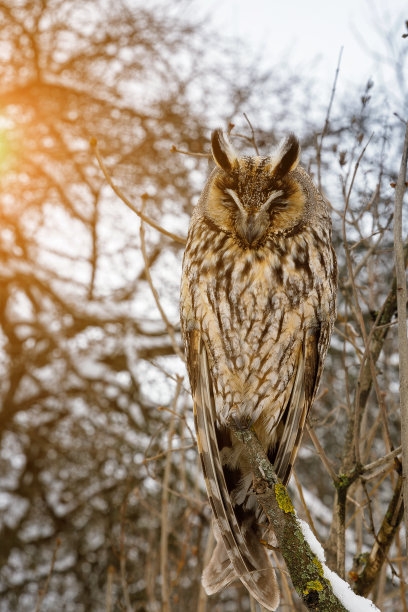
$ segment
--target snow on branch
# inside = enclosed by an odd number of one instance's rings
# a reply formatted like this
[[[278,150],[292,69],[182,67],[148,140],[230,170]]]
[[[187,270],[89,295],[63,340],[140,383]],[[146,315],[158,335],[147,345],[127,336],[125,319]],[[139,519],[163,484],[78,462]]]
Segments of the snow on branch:
[[[354,593],[348,584],[326,566],[323,548],[313,534],[308,525],[297,517],[294,507],[285,487],[279,480],[260,442],[252,429],[238,430],[231,425],[235,436],[245,445],[249,461],[254,473],[254,490],[258,501],[269,520],[273,529],[282,555],[285,561],[295,589],[308,609],[323,612],[380,612],[378,608],[369,600]]]

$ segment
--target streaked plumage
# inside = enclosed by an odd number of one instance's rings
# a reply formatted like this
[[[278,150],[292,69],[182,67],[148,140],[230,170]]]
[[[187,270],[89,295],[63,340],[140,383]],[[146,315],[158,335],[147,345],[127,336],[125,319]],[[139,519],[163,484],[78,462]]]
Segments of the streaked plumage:
[[[209,178],[192,216],[184,258],[181,291],[181,320],[194,405],[198,443],[207,489],[215,520],[216,549],[203,575],[203,583],[208,594],[215,593],[236,578],[240,579],[257,601],[269,610],[275,610],[280,602],[275,574],[261,539],[268,539],[267,526],[251,489],[252,475],[246,460],[243,446],[232,435],[228,426],[231,420],[242,426],[253,425],[281,480],[287,483],[298,451],[306,418],[316,393],[335,316],[336,262],[331,243],[331,223],[327,204],[306,172],[298,166],[299,142],[291,134],[272,156],[264,157],[238,156],[226,135],[217,129],[212,136],[212,150],[217,166]]]

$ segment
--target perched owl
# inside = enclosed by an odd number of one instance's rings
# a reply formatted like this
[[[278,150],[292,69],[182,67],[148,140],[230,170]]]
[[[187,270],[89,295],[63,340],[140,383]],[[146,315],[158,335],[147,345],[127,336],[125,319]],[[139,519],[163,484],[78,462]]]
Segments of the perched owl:
[[[198,445],[210,503],[213,511],[216,547],[202,578],[207,594],[212,594],[239,578],[256,600],[268,610],[276,610],[279,603],[279,591],[274,570],[262,541],[268,540],[268,525],[252,490],[252,472],[247,462],[244,447],[230,431],[230,424],[246,427],[252,425],[283,483],[287,483],[299,448],[306,419],[317,390],[334,321],[337,274],[335,255],[331,243],[331,224],[328,205],[306,172],[298,165],[300,150],[298,139],[291,133],[271,156],[239,156],[228,138],[220,129],[212,133],[212,153],[217,166],[211,174],[192,216],[184,258],[181,288],[181,321],[193,398]]]

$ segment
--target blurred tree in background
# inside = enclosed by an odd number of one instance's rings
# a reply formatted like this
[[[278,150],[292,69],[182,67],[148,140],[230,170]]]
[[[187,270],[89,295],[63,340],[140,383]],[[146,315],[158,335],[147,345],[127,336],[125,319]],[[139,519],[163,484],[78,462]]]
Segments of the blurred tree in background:
[[[335,238],[340,267],[339,318],[318,401],[311,416],[311,435],[318,438],[335,473],[352,472],[356,431],[364,465],[398,448],[399,434],[395,308],[380,320],[381,307],[392,290],[392,235],[393,191],[388,184],[397,174],[402,125],[374,94],[371,82],[324,121],[326,110],[310,104],[316,86],[276,66],[263,68],[197,18],[192,18],[191,2],[153,3],[146,9],[138,2],[98,0],[11,0],[0,3],[0,72],[1,76],[0,115],[0,611],[64,610],[68,611],[161,610],[167,597],[169,608],[205,611],[206,599],[199,587],[207,547],[209,518],[192,430],[191,402],[181,352],[178,316],[178,290],[183,244],[190,214],[208,170],[208,138],[212,127],[233,123],[237,148],[252,150],[252,132],[242,113],[253,120],[257,145],[265,153],[290,129],[300,132],[304,150],[302,159],[332,200]],[[307,435],[297,465],[299,511],[302,515],[301,491],[320,539],[328,539],[327,551],[333,567],[342,572],[342,533],[348,573],[356,585],[367,558],[359,554],[373,550],[383,517],[398,486],[398,463],[384,462],[372,480],[350,483],[346,526],[336,523],[335,486]],[[370,587],[383,610],[396,610],[405,599],[403,559],[398,532]],[[376,372],[358,409],[360,427],[354,428],[356,387],[367,373],[362,319],[369,335],[375,320],[385,340],[380,339]],[[173,239],[144,224],[113,195],[96,162],[89,140],[94,139],[115,183],[147,218],[174,234]],[[207,603],[207,610],[250,610],[248,596],[241,588],[232,587]],[[287,588],[284,601],[294,609],[302,608]],[[343,246],[354,269],[351,277]],[[396,531],[400,522],[400,503],[396,511]],[[360,156],[374,128],[370,146]]]

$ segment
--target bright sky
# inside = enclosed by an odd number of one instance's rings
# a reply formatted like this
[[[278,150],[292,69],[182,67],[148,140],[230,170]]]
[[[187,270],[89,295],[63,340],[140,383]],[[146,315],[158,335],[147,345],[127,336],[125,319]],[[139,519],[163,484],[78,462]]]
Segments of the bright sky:
[[[364,84],[369,77],[380,79],[378,64],[364,48],[358,37],[362,37],[372,47],[378,50],[380,38],[376,32],[376,27],[387,30],[392,23],[400,24],[400,32],[395,44],[408,44],[408,40],[400,37],[405,30],[403,21],[408,18],[408,0],[294,0],[211,0],[205,3],[207,10],[210,4],[213,8],[211,12],[216,23],[222,26],[226,34],[248,40],[254,50],[262,50],[273,58],[284,58],[288,52],[294,65],[304,65],[316,71],[316,76],[332,81],[336,68],[340,47],[344,47],[341,72],[344,82],[358,81]],[[316,64],[312,61],[317,58],[321,61]]]

